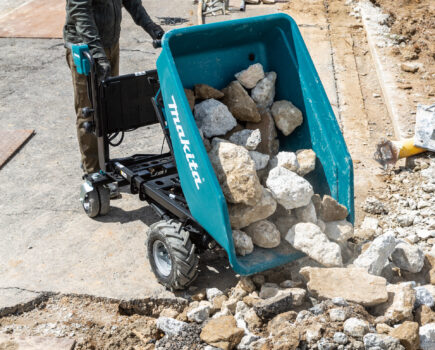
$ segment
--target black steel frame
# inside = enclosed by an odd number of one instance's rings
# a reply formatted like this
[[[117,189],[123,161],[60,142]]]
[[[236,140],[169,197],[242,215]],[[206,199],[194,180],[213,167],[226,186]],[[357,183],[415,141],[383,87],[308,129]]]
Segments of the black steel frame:
[[[129,185],[132,194],[138,194],[140,200],[148,202],[158,215],[164,220],[175,219],[182,223],[181,227],[192,233],[191,238],[199,250],[207,249],[212,239],[196,221],[191,214],[182,190],[174,157],[170,136],[162,110],[163,106],[157,73],[155,70],[140,73],[140,77],[146,74],[149,84],[154,84],[155,90],[159,92],[156,96],[148,96],[152,101],[153,109],[146,112],[153,113],[155,117],[154,122],[160,124],[166,141],[171,152],[160,154],[138,154],[123,158],[111,159],[109,150],[110,146],[107,134],[104,129],[106,115],[103,112],[104,95],[102,89],[104,82],[99,82],[96,73],[95,61],[87,51],[85,54],[89,61],[91,69],[88,78],[88,92],[92,107],[85,112],[92,117],[92,123],[86,129],[98,137],[98,150],[101,169],[99,178],[95,179],[88,174],[83,178],[92,183],[94,187],[116,182],[120,187]],[[138,73],[115,78],[130,79],[137,79]]]

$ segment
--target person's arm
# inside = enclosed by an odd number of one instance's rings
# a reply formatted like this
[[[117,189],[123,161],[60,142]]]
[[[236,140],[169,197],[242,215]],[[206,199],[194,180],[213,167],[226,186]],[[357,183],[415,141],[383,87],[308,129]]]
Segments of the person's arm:
[[[163,36],[164,32],[160,26],[153,22],[143,6],[141,0],[122,0],[123,5],[131,16],[136,24],[140,26],[154,39],[159,39]]]
[[[84,43],[88,45],[90,52],[96,61],[101,58],[107,58],[98,32],[97,26],[94,19],[93,12],[91,4],[93,0],[70,0],[69,4],[70,14],[71,18],[75,21],[77,33],[79,34],[82,39]]]

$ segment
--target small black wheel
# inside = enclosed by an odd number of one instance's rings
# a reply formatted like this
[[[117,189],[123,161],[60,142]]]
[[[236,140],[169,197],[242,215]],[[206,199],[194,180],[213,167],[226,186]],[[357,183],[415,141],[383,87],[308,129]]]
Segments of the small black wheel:
[[[88,217],[93,218],[99,215],[100,209],[100,201],[98,192],[95,189],[91,191],[87,193],[86,193],[82,203],[83,208]]]
[[[195,246],[191,241],[189,237],[189,232],[180,228],[181,224],[172,220],[167,221],[163,220],[151,226],[148,237],[147,242],[148,257],[153,271],[159,282],[171,290],[184,289],[192,283],[197,278],[198,258],[195,252]]]
[[[108,212],[110,208],[110,190],[108,187],[104,186],[99,186],[98,189],[99,198],[100,202],[100,208],[99,215],[106,215]]]

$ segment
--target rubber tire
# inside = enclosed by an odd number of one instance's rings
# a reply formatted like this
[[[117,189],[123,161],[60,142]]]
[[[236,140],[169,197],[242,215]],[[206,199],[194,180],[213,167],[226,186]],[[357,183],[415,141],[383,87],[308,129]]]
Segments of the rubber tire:
[[[83,204],[83,208],[88,217],[93,218],[98,216],[100,211],[100,201],[98,192],[94,189],[93,191],[89,192],[88,191],[89,210],[85,209],[84,205]]]
[[[107,214],[110,208],[110,189],[105,186],[99,186],[98,189],[99,198],[100,202],[100,208],[99,215],[103,215],[102,216]]]
[[[189,286],[196,278],[198,274],[198,257],[195,252],[195,246],[191,241],[189,237],[189,232],[182,229],[180,231],[180,223],[172,220],[166,221],[164,220],[151,225],[146,245],[147,245],[148,257],[152,269],[159,282],[171,290],[182,290]],[[153,245],[156,240],[162,241],[166,246],[169,252],[172,262],[171,272],[168,276],[164,276],[159,272],[153,257]]]

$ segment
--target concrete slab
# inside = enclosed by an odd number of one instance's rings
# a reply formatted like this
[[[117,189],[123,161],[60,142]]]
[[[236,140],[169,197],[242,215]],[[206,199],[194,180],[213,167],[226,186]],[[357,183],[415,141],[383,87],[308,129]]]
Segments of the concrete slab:
[[[35,130],[14,130],[8,131],[4,130],[0,132],[0,169],[24,144],[33,134]]]
[[[0,349],[12,350],[70,350],[74,349],[75,344],[75,340],[71,339],[63,338],[46,337],[36,336],[24,336],[4,335],[0,335]]]
[[[42,38],[62,38],[62,31],[65,20],[65,3],[57,0],[32,0],[16,8],[0,18],[0,37]]]
[[[19,312],[24,312],[31,309],[44,298],[44,294],[25,290],[16,288],[0,288],[0,317]]]

